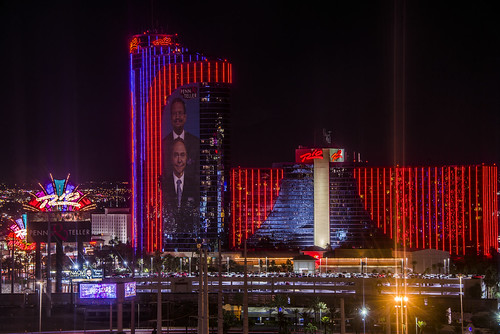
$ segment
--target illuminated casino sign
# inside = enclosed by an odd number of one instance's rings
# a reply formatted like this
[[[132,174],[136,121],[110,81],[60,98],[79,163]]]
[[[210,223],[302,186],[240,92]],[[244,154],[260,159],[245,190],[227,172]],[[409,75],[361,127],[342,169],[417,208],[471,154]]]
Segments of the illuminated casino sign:
[[[48,242],[49,231],[50,229],[50,236],[52,241],[75,242],[81,241],[84,242],[90,242],[92,233],[91,224],[91,220],[71,221],[62,220],[58,221],[55,221],[46,217],[45,221],[30,220],[28,224],[28,231],[27,236],[29,242]]]
[[[134,37],[130,43],[130,53],[132,53],[137,50],[138,45],[139,41],[137,37],[135,39]]]
[[[316,159],[321,159],[328,158],[330,162],[344,162],[345,151],[344,149],[328,148],[323,149],[321,148],[310,148],[304,149],[301,148],[297,149],[295,154],[296,158],[295,161],[298,163],[312,163]],[[327,153],[327,157],[325,156]]]
[[[24,251],[30,251],[35,249],[35,244],[29,243],[27,242],[26,215],[22,215],[24,216],[15,220],[11,218],[8,227],[9,231],[6,238],[8,248],[15,248]]]
[[[62,180],[54,179],[50,173],[50,181],[44,186],[40,185],[41,190],[31,194],[32,198],[29,203],[24,205],[25,209],[36,212],[49,212],[84,211],[94,209],[95,205],[75,186],[67,181],[70,175],[68,174],[67,178]]]
[[[74,280],[102,280],[103,276],[103,270],[101,269],[96,269],[90,266],[83,266],[82,270],[78,268],[73,268],[73,269],[70,273],[70,277]]]
[[[329,149],[329,154],[330,162],[344,162],[345,157],[344,156],[345,154],[344,149]]]
[[[69,173],[66,179],[59,180],[55,179],[50,175],[51,181],[44,186],[40,185],[41,190],[31,194],[32,198],[29,203],[24,205],[25,210],[30,210],[27,227],[27,238],[28,242],[37,242],[45,243],[50,241],[77,242],[89,242],[91,239],[91,230],[90,211],[96,207],[77,187],[68,182],[69,178]]]
[[[323,153],[322,149],[314,149],[313,151],[307,152],[304,153],[299,155],[299,162],[306,163],[311,161],[314,159],[323,159]]]
[[[151,43],[156,46],[162,45],[160,46],[165,46],[172,45],[172,38],[169,36],[165,36],[165,37],[155,40]]]
[[[177,41],[177,34],[171,35],[160,34],[156,35],[146,34],[141,35],[137,35],[133,37],[129,44],[130,54],[135,52],[142,47],[148,47],[152,45],[155,46],[164,46],[168,47],[173,46],[175,51],[179,44]]]
[[[124,284],[124,298],[136,296],[136,282],[127,282],[125,283]]]
[[[79,297],[82,299],[117,299],[117,283],[81,283],[79,286],[79,293],[80,291]]]

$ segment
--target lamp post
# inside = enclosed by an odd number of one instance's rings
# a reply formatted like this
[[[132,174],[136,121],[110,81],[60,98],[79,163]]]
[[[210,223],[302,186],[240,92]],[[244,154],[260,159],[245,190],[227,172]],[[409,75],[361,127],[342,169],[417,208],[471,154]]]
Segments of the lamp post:
[[[41,332],[42,324],[42,294],[43,282],[39,281],[38,280],[39,290],[39,322],[38,331]]]
[[[460,296],[461,314],[460,322],[461,328],[461,334],[464,334],[463,321],[463,302],[462,279],[462,275],[459,275],[460,291]]]
[[[396,316],[397,320],[399,317],[399,313],[398,308],[400,308],[401,313],[401,325],[402,331],[404,334],[408,334],[408,328],[406,324],[405,318],[407,317],[407,311],[408,313],[407,307],[408,297],[405,295],[399,295],[395,297],[397,317]],[[399,334],[399,330],[397,325],[397,331]],[[406,313],[405,311],[406,308]]]
[[[365,334],[366,332],[366,317],[368,313],[368,311],[364,305],[363,305],[362,309],[360,311],[361,317],[362,315],[363,327],[363,333]]]

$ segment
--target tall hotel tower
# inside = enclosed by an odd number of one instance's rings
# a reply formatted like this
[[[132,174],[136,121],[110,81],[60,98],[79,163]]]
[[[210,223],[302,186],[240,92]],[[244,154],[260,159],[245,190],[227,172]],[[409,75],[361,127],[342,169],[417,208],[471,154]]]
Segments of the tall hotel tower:
[[[229,155],[229,133],[230,89],[232,81],[232,66],[228,61],[220,59],[210,59],[200,54],[190,52],[179,44],[176,35],[146,33],[133,36],[130,42],[130,80],[132,157],[132,184],[133,192],[132,215],[133,219],[132,242],[135,249],[141,252],[151,252],[159,250],[186,251],[195,249],[198,243],[207,243],[212,246],[217,245],[217,239],[225,227],[227,178]]]

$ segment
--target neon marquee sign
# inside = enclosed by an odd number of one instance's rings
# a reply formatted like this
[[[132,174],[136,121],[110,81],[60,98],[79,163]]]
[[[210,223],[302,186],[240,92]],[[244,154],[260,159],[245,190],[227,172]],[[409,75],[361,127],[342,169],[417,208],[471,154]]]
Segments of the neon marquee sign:
[[[31,199],[29,203],[24,205],[25,209],[36,212],[59,211],[82,211],[94,209],[96,204],[92,204],[90,200],[76,187],[70,183],[68,181],[70,175],[68,174],[67,178],[62,180],[54,179],[50,173],[51,182],[47,183],[45,187],[39,184],[42,190],[31,194],[33,198]]]
[[[295,153],[297,163],[312,163],[316,159],[329,159],[330,162],[344,162],[344,149],[330,148],[298,148]]]
[[[23,251],[29,251],[34,250],[35,244],[31,243],[27,243],[26,239],[27,235],[26,222],[26,215],[23,215],[23,218],[19,218],[15,220],[11,218],[11,224],[7,227],[10,231],[8,234],[6,239],[8,248],[16,248]]]
[[[156,39],[150,41],[150,35],[138,35],[133,37],[129,44],[129,49],[130,53],[134,53],[142,47],[159,46],[178,46],[177,39],[177,34],[171,35],[160,34],[156,35]]]
[[[36,198],[36,201],[41,202],[40,206],[41,210],[47,206],[59,206],[63,205],[67,206],[71,206],[79,208],[81,207],[81,204],[77,202],[80,197],[80,193],[76,192],[67,192],[59,196],[56,194],[48,195]]]
[[[137,50],[139,42],[138,38],[136,36],[135,39],[134,37],[130,43],[130,53],[132,53]]]
[[[323,159],[323,151],[320,149],[316,149],[312,152],[305,153],[299,156],[300,160],[301,158],[300,162],[304,162],[315,159]]]
[[[172,45],[172,39],[170,37],[166,36],[165,37],[157,40],[155,40],[151,43],[156,46],[165,46]]]
[[[330,149],[330,162],[344,162],[344,154],[343,149]]]

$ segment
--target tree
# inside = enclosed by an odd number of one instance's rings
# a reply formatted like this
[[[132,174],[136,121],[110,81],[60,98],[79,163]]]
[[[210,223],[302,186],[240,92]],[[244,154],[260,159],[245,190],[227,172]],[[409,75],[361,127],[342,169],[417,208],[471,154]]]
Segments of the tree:
[[[279,271],[279,267],[276,265],[276,261],[274,260],[273,259],[270,263],[270,266],[269,271],[273,272],[277,272]]]
[[[281,266],[281,270],[285,272],[293,272],[293,264],[291,260],[289,259],[287,259],[286,263],[282,263]]]
[[[237,318],[234,314],[233,312],[230,312],[223,310],[223,333],[228,333],[229,329],[239,324],[239,322]]]
[[[296,332],[297,330],[298,322],[299,310],[296,308],[293,309],[294,319],[294,328]]]
[[[111,246],[115,246],[119,244],[120,242],[118,238],[119,237],[115,237],[109,240],[109,245]]]
[[[305,327],[304,329],[305,333],[316,333],[316,332],[318,328],[313,324],[312,323],[308,323]]]
[[[279,310],[277,316],[278,324],[279,328],[278,332],[281,334],[282,333],[286,333],[288,332],[287,327],[287,320],[285,314],[282,310]]]
[[[275,295],[271,302],[269,304],[270,310],[269,310],[271,315],[272,311],[272,310],[276,309],[277,314],[278,313],[287,305],[288,299],[284,296],[280,294],[276,294],[278,295]]]
[[[498,277],[497,270],[491,265],[486,268],[486,269],[483,281],[486,286],[487,298],[493,298],[495,297],[497,292],[498,292]]]
[[[323,316],[321,319],[321,323],[323,324],[324,328],[324,333],[326,334],[327,330],[327,326],[329,322],[330,324],[330,318],[327,316]]]
[[[419,333],[416,334],[422,334],[424,327],[428,324],[424,321],[421,320],[417,321],[417,326]]]
[[[163,265],[166,271],[168,272],[172,272],[177,271],[177,262],[178,264],[177,258],[171,255],[172,254],[167,254],[163,259]]]
[[[415,269],[418,262],[415,260],[414,260],[411,262],[412,266],[412,272],[415,273],[416,269]]]
[[[163,270],[163,259],[161,251],[157,250],[154,254],[153,261],[153,272],[159,273],[160,272]]]
[[[319,315],[320,320],[322,323],[322,314],[326,313],[328,310],[328,308],[326,304],[327,303],[321,302],[318,303]]]
[[[330,319],[331,331],[333,334],[334,330],[334,326],[336,321],[340,321],[341,315],[340,310],[338,309],[334,306],[333,306],[329,308],[329,310],[328,315]]]
[[[304,326],[308,324],[311,320],[311,316],[310,312],[306,311],[305,311],[301,313],[300,312],[300,316],[303,320]]]
[[[328,309],[327,305],[318,298],[315,298],[310,306],[310,308],[314,313],[314,320],[317,325],[318,323],[319,325],[322,314],[322,313],[326,312]],[[319,314],[319,320],[318,317],[318,312]]]

